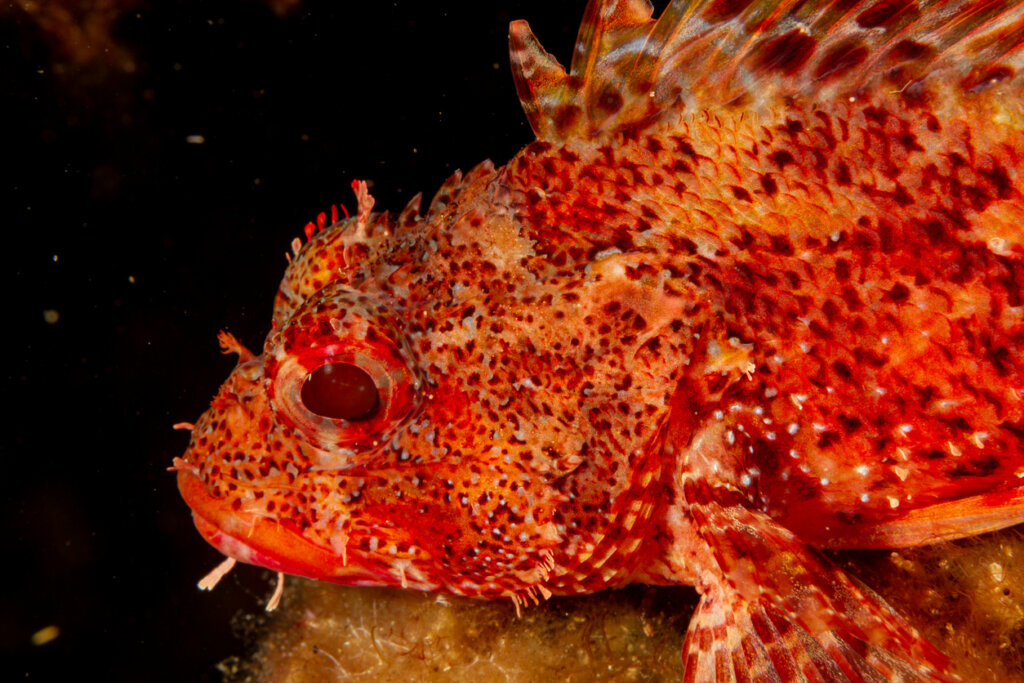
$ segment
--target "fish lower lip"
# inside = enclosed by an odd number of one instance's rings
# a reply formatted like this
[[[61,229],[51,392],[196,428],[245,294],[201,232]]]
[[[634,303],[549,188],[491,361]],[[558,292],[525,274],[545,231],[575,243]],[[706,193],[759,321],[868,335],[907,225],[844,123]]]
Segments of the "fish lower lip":
[[[243,562],[294,575],[349,584],[356,584],[373,581],[372,575],[359,567],[349,551],[348,564],[330,549],[311,542],[285,523],[232,509],[228,502],[210,495],[200,478],[191,471],[180,470],[176,479],[181,494],[193,512],[193,520],[198,531],[212,545],[227,556]]]

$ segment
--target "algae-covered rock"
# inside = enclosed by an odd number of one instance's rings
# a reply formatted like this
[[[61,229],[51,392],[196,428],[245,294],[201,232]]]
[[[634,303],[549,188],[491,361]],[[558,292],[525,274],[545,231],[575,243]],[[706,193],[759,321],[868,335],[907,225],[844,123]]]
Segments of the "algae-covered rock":
[[[388,589],[351,588],[292,579],[281,614],[272,620],[252,659],[237,671],[234,680],[286,681],[293,683],[320,681],[611,681],[673,681],[682,677],[681,649],[685,628],[697,601],[692,589],[637,587],[574,598],[554,598],[519,615],[510,601],[489,602]]]
[[[231,680],[300,683],[316,681],[674,681],[682,678],[681,646],[696,601],[696,592],[686,587],[637,587],[571,598],[555,598],[523,610],[520,618],[510,601],[489,602],[388,589],[352,588],[289,578],[281,611],[272,616],[249,659],[232,667]],[[974,683],[1024,681],[1024,532],[1014,529],[941,545],[895,551],[835,553],[832,558],[881,594],[954,661],[965,680]]]
[[[874,553],[849,560],[851,568],[912,622],[934,645],[953,658],[962,677],[970,683],[1024,681],[1024,526],[1000,532],[939,545]]]

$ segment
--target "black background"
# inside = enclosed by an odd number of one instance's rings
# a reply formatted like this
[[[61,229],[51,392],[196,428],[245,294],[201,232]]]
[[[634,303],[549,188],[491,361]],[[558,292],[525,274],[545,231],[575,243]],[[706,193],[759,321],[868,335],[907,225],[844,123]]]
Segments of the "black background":
[[[234,362],[218,353],[215,335],[223,327],[257,349],[269,326],[272,300],[291,240],[309,220],[338,201],[354,207],[350,181],[369,178],[379,208],[400,209],[417,190],[429,197],[455,168],[467,170],[486,157],[502,163],[532,138],[515,96],[507,58],[507,22],[527,17],[546,47],[566,62],[585,2],[351,2],[309,0],[282,18],[256,0],[228,2],[155,2],[137,4],[113,24],[113,42],[133,57],[134,73],[100,61],[78,65],[15,4],[0,13],[4,97],[1,171],[6,351],[0,509],[3,567],[0,643],[5,680],[61,680],[73,672],[104,681],[219,680],[214,664],[244,649],[230,625],[238,610],[258,611],[268,585],[262,571],[238,569],[211,594],[198,592],[194,583],[222,558],[197,535],[167,467],[187,446],[187,433],[171,431],[172,423],[197,419]],[[60,628],[60,637],[44,646],[31,646],[31,634],[50,624]],[[43,319],[48,309],[60,315],[54,324]]]

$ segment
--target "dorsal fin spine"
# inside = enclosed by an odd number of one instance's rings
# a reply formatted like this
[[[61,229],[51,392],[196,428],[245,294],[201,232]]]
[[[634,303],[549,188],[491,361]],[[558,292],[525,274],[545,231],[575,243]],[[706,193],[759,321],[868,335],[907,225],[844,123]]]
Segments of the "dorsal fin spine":
[[[1017,72],[1024,69],[1024,1],[1015,0],[863,0],[851,3],[845,0],[673,0],[656,21],[648,0],[591,0],[587,7],[568,72],[543,48],[524,22],[514,22],[510,32],[513,70],[523,107],[539,140],[602,139],[625,131],[649,129],[672,112],[727,108],[766,109],[787,101],[830,102],[850,96],[880,96],[920,102],[943,99],[959,105],[995,83],[1013,79],[1014,94],[1021,94]]]

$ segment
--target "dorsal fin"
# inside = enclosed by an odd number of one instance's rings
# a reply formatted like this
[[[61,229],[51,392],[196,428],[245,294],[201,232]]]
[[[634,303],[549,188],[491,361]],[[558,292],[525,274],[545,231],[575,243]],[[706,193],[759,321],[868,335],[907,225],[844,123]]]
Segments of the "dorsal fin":
[[[659,19],[653,19],[649,0],[589,0],[568,72],[541,46],[524,20],[511,23],[510,46],[516,88],[531,125],[539,140],[596,139],[615,132],[648,128],[670,112],[736,107],[754,110],[787,101],[826,101],[880,91],[911,101],[925,101],[939,94],[959,99],[982,96],[995,88],[1020,94],[1018,74],[1024,65],[1024,0],[672,0]]]

